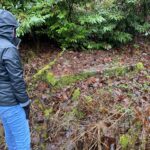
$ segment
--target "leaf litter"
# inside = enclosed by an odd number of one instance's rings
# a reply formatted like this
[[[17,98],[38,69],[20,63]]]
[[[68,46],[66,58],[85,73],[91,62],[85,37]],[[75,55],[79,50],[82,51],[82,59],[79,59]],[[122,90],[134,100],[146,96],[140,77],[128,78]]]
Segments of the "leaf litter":
[[[59,50],[52,52],[47,51],[37,54],[30,58],[31,54],[30,53],[29,58],[24,59],[25,74],[30,96],[33,100],[31,108],[31,114],[30,121],[32,141],[32,148],[35,150],[99,150],[140,149],[150,149],[150,73],[150,50],[149,43],[145,43],[140,41],[138,50],[131,45],[127,46],[111,51],[94,51],[88,52],[66,51],[58,59],[56,63],[52,66],[51,71],[56,77],[61,77],[65,75],[73,75],[85,71],[95,71],[100,72],[107,68],[111,68],[115,66],[131,66],[140,62],[145,66],[141,71],[133,71],[123,74],[124,75],[116,74],[110,75],[101,73],[65,86],[61,88],[56,88],[53,86],[42,80],[37,80],[32,83],[32,77],[37,71],[45,66],[49,62],[53,60],[59,52]],[[4,138],[1,143],[1,149],[5,149],[4,142]],[[22,49],[22,56],[27,57],[27,56]],[[0,137],[2,139],[1,134]]]

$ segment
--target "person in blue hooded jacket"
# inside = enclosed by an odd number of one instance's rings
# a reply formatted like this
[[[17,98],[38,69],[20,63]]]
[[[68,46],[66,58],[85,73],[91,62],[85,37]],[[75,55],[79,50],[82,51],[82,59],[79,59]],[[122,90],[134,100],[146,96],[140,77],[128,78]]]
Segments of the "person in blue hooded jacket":
[[[23,77],[23,71],[18,51],[18,46],[20,42],[20,41],[16,36],[16,28],[18,28],[18,23],[15,17],[8,11],[0,9],[0,118],[4,127],[6,144],[7,144],[9,150],[30,150],[30,133],[28,121],[29,117],[30,105],[30,101],[28,95],[26,91],[26,86]]]

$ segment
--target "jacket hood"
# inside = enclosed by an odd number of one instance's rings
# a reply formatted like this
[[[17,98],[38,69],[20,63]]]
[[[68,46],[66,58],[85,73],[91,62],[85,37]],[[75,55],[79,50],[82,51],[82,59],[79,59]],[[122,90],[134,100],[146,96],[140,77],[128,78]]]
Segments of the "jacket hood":
[[[10,11],[0,9],[0,38],[4,38],[8,40],[13,44],[16,46],[20,43],[20,39],[19,39],[16,37],[14,37],[14,29],[18,28],[19,24],[18,22],[12,13],[8,12]]]

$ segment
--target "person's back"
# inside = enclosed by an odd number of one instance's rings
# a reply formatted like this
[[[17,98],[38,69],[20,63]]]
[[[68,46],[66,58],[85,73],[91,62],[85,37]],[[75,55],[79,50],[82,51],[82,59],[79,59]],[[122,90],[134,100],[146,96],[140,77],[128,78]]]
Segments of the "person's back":
[[[18,44],[19,46],[20,41],[16,36],[16,29],[19,25],[17,21],[13,15],[9,12],[5,10],[0,10],[0,117],[2,121],[5,131],[5,136],[7,145],[10,150],[29,150],[30,148],[30,139],[28,121],[25,119],[29,119],[29,105],[30,101],[26,91],[26,86],[23,77],[23,72],[21,62],[17,48]]]
[[[0,36],[0,106],[16,105],[17,103],[16,98],[15,100],[15,95],[12,93],[14,93],[12,87],[9,75],[5,67],[3,60],[4,58],[4,54],[6,50],[10,48],[10,49],[14,48],[15,50],[15,47],[9,42],[3,39],[2,40]]]

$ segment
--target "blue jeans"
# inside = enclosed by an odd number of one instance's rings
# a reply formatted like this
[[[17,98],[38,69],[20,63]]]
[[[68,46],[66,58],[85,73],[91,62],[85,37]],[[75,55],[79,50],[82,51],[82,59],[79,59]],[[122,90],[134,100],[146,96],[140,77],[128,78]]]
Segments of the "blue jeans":
[[[23,109],[20,105],[15,105],[17,106],[10,106],[4,107],[6,106],[0,106],[0,118],[1,118],[5,133],[5,139],[9,150],[30,150],[30,134],[28,120],[26,120],[25,113]]]

